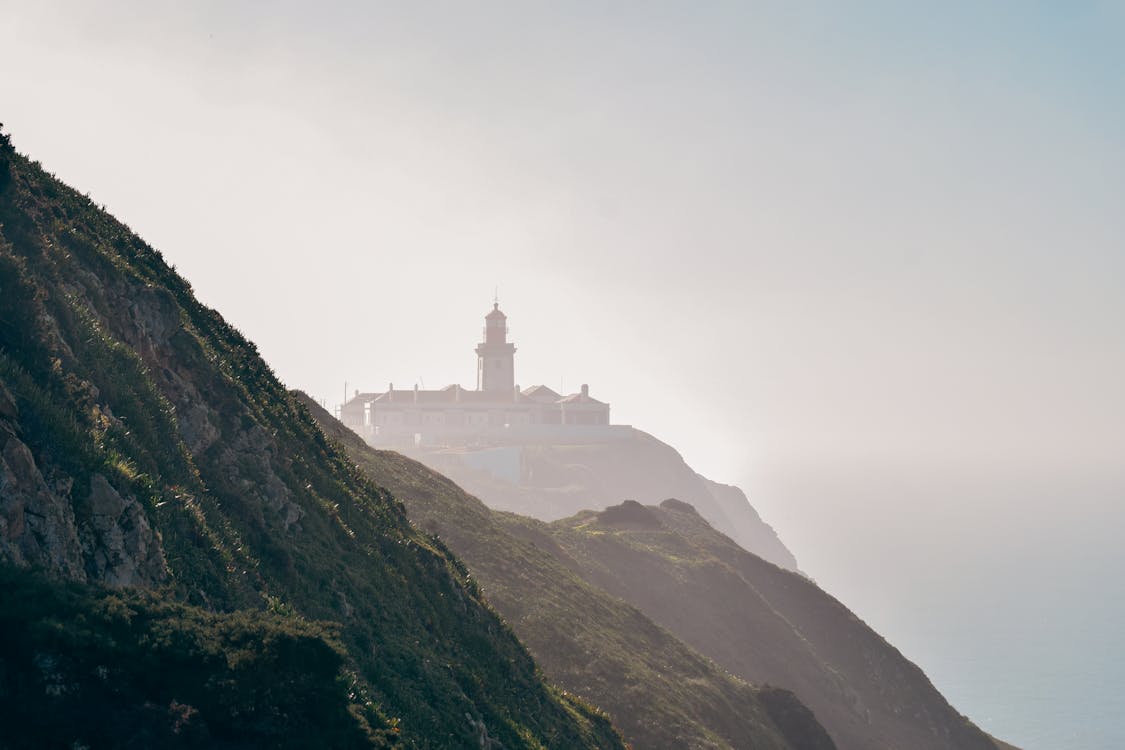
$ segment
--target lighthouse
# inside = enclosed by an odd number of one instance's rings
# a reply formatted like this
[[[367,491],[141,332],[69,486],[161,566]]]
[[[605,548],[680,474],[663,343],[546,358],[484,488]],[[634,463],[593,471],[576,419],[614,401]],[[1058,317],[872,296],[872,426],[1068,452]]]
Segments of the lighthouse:
[[[513,343],[507,341],[507,317],[500,309],[496,300],[491,311],[485,316],[484,339],[475,349],[478,357],[477,380],[477,391],[512,394],[514,387],[514,354],[516,349]]]

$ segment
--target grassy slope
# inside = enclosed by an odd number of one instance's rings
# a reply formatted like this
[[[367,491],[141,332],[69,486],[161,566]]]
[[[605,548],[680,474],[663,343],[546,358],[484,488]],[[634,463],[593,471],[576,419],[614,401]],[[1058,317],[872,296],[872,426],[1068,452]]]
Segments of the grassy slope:
[[[630,602],[691,645],[743,679],[789,687],[813,709],[842,749],[993,750],[992,740],[951,708],[919,669],[836,600],[807,579],[777,567],[749,553],[711,527],[688,505],[668,500],[659,507],[627,503],[599,513],[588,512],[551,524],[549,536],[586,577]]]
[[[325,438],[304,408],[293,401],[247,340],[194,297],[188,284],[147,244],[87,199],[0,143],[0,383],[13,395],[19,414],[15,427],[51,486],[79,508],[98,474],[123,496],[137,499],[161,535],[169,572],[163,595],[218,611],[274,607],[341,624],[340,639],[373,696],[383,729],[397,722],[404,745],[420,747],[457,747],[478,743],[484,729],[507,747],[620,747],[608,720],[545,684],[524,647],[485,604],[463,566],[442,546],[410,527],[400,503],[370,484]]]
[[[784,691],[761,691],[721,671],[635,609],[586,582],[556,558],[557,547],[545,534],[533,540],[512,535],[510,526],[538,522],[490,510],[446,478],[395,452],[375,450],[308,399],[306,403],[325,430],[373,480],[403,500],[416,524],[444,540],[465,561],[494,606],[501,612],[534,654],[552,680],[607,710],[630,742],[645,748],[831,747],[831,742],[806,709]],[[786,737],[776,725],[785,720]]]

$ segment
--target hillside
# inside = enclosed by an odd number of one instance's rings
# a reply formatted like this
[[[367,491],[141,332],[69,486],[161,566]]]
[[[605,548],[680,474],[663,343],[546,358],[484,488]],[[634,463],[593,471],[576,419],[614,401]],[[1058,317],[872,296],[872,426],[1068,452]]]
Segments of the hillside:
[[[375,450],[305,396],[303,401],[325,430],[373,480],[403,501],[417,526],[441,538],[467,565],[487,597],[526,643],[552,681],[604,708],[636,748],[760,748],[827,749],[834,746],[817,721],[793,695],[786,690],[754,688],[717,667],[634,608],[579,577],[556,557],[546,536],[531,542],[510,533],[508,514],[493,511],[445,477],[398,453]]]
[[[994,742],[948,704],[921,671],[839,602],[804,577],[771,564],[750,553],[713,528],[688,504],[668,499],[657,507],[629,501],[601,512],[587,512],[547,525],[509,517],[511,531],[522,527],[525,538],[550,540],[542,543],[586,579],[629,602],[732,673],[754,683],[780,685],[793,690],[826,727],[841,750],[994,750]]]
[[[761,559],[713,528],[691,505],[674,499],[653,507],[630,501],[549,523],[512,513],[491,510],[444,477],[422,471],[415,462],[394,452],[375,450],[317,406],[305,400],[324,428],[375,481],[403,499],[414,522],[443,539],[468,565],[487,595],[555,681],[605,708],[638,747],[676,747],[665,734],[648,743],[639,739],[629,717],[644,713],[633,700],[658,701],[656,710],[665,711],[662,694],[676,695],[676,686],[693,683],[680,664],[669,660],[664,642],[640,637],[653,622],[734,675],[752,684],[778,686],[794,692],[842,750],[996,750],[996,743],[950,707],[923,673],[840,603],[803,576]],[[690,707],[697,722],[708,728],[715,717],[679,702],[679,710]],[[631,675],[632,680],[596,680],[588,675]],[[709,686],[722,685],[724,680],[710,676]],[[625,689],[632,682],[647,687],[633,691]],[[620,609],[623,601],[639,609]]]
[[[390,744],[394,727],[373,733],[367,719],[379,720],[346,664],[344,651],[330,628],[289,614],[242,611],[226,615],[180,604],[139,588],[109,590],[103,587],[52,581],[24,569],[0,567],[0,697],[0,748],[72,747],[76,737],[91,747],[150,747],[305,748],[309,747],[360,748]]]
[[[305,408],[293,400],[248,341],[192,295],[191,287],[153,249],[111,216],[13,150],[6,138],[0,140],[0,564],[41,569],[51,578],[96,586],[79,603],[78,623],[96,616],[99,585],[148,588],[156,599],[217,614],[267,610],[336,624],[344,668],[357,672],[372,747],[394,742],[404,747],[605,748],[623,747],[606,717],[546,683],[522,643],[486,604],[467,570],[441,543],[411,527],[399,502],[369,482],[324,436]],[[147,694],[187,700],[174,683],[174,669],[149,676],[160,684],[114,685],[144,701]],[[2,728],[4,744],[36,744],[35,725],[23,723]],[[6,660],[0,672],[6,696],[18,672]],[[50,711],[51,695],[45,692],[25,710]],[[123,651],[144,651],[144,642],[117,644]],[[78,746],[92,740],[79,733],[63,744]],[[119,637],[141,639],[144,631],[123,629]],[[110,737],[103,746],[123,745],[125,737]],[[26,620],[5,627],[34,627]],[[120,680],[140,679],[126,670]]]
[[[407,454],[446,475],[494,509],[509,511],[545,521],[555,521],[589,509],[601,510],[628,498],[644,503],[656,503],[673,496],[691,504],[709,523],[748,550],[779,566],[796,571],[798,563],[770,526],[763,521],[740,488],[711,481],[693,470],[674,447],[636,428],[619,427],[613,439],[577,444],[508,443],[496,447],[518,449],[522,480],[517,483],[472,466],[456,451],[411,450]]]

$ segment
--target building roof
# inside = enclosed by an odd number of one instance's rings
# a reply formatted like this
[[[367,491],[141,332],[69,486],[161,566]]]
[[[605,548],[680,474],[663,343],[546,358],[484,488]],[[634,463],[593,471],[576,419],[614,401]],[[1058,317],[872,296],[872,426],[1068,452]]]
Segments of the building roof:
[[[492,310],[486,315],[486,319],[506,319],[506,315],[500,310],[498,306],[498,302],[495,302]]]
[[[349,400],[344,406],[354,406],[359,404],[388,405],[451,405],[455,404],[509,406],[513,404],[529,405],[534,404],[580,404],[592,406],[608,406],[608,404],[592,397],[586,392],[577,392],[564,397],[545,385],[534,385],[518,393],[470,390],[453,383],[439,390],[413,389],[400,389],[379,393],[362,393]]]
[[[366,392],[364,393],[358,393],[352,398],[347,400],[344,404],[344,406],[350,406],[356,404],[366,404],[381,394],[372,392]]]
[[[559,400],[561,395],[545,385],[535,385],[523,390],[522,394],[537,401],[552,402]]]
[[[608,406],[608,404],[593,398],[584,393],[574,393],[557,400],[561,404],[587,404],[593,406]]]
[[[456,394],[453,389],[431,390],[398,389],[379,394],[373,399],[372,404],[402,404],[425,403],[454,403]]]
[[[517,398],[513,398],[514,393],[489,391],[482,391],[470,390],[461,392],[461,403],[486,404],[502,404],[506,405],[516,403],[529,403],[528,400],[521,395]]]
[[[370,400],[373,405],[424,405],[445,404],[486,405],[507,406],[515,403],[528,404],[536,402],[521,394],[514,398],[516,393],[468,390],[456,385],[451,385],[439,390],[430,390],[398,389],[374,395]]]

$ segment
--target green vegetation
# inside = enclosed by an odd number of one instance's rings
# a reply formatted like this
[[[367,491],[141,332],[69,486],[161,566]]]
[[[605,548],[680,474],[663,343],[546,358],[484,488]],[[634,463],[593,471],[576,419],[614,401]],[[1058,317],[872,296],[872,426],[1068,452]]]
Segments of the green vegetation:
[[[101,580],[100,566],[122,563],[98,547],[105,540],[93,533],[93,488],[104,484],[139,509],[155,531],[165,572],[137,580],[165,599],[219,613],[270,609],[337,624],[345,661],[373,702],[368,717],[378,737],[393,732],[405,747],[478,747],[483,737],[509,748],[622,747],[609,720],[586,704],[547,685],[525,648],[485,603],[463,565],[441,544],[409,525],[400,502],[376,487],[326,438],[305,409],[290,396],[244,336],[195,299],[190,288],[151,247],[110,216],[3,143],[0,154],[0,388],[11,394],[19,417],[0,419],[0,439],[26,444],[44,484],[60,517],[73,515],[86,578]],[[58,574],[56,550],[43,547],[33,561]],[[43,539],[64,538],[66,530],[60,525]],[[5,530],[14,545],[21,530]]]
[[[317,747],[350,748],[387,747],[394,743],[394,728],[375,733],[370,724],[385,725],[346,666],[344,651],[331,628],[297,618],[245,611],[222,615],[171,602],[141,590],[112,591],[86,585],[54,583],[37,574],[0,565],[0,664],[0,746],[15,748],[62,747]]]

